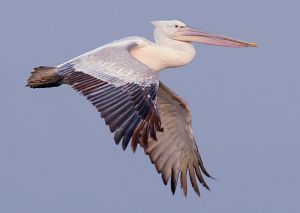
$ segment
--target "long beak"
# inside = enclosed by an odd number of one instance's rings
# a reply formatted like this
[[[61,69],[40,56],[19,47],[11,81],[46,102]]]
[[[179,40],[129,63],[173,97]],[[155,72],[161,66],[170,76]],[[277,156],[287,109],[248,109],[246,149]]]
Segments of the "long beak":
[[[221,46],[228,47],[257,47],[256,43],[251,43],[238,40],[220,35],[203,31],[198,29],[194,29],[189,27],[185,27],[180,30],[180,31],[176,32],[172,38],[176,40],[184,41],[189,42],[199,42],[204,44]]]

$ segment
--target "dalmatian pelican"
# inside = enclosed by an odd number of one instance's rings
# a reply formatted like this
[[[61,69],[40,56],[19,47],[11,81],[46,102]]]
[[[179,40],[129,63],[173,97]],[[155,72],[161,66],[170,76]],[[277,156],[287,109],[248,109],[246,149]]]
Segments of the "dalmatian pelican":
[[[121,143],[124,151],[131,140],[131,147],[134,152],[139,144],[155,166],[157,171],[162,174],[163,183],[167,185],[170,179],[171,190],[174,195],[179,178],[184,195],[187,196],[187,177],[189,177],[192,187],[199,196],[200,194],[197,182],[201,183],[209,191],[209,187],[205,181],[204,176],[211,177],[205,168],[199,153],[192,130],[190,110],[186,102],[159,80],[159,72],[164,69],[181,66],[190,63],[195,56],[196,52],[192,42],[229,47],[256,47],[256,43],[250,43],[189,27],[179,20],[157,21],[151,22],[154,26],[154,43],[142,37],[129,37],[107,44],[54,67],[46,66],[35,67],[27,81],[27,87],[36,88],[56,87],[63,84],[67,84],[84,96],[93,104],[104,119],[110,130],[114,135],[115,144]]]

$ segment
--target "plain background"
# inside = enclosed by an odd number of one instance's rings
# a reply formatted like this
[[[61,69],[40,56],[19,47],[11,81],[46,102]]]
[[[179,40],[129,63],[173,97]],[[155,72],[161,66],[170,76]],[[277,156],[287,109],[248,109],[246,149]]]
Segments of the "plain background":
[[[278,0],[176,1],[172,0],[130,1],[46,1],[30,0],[24,1],[0,1],[0,53],[1,73],[0,96],[1,100],[0,111],[0,212],[6,213],[125,212],[272,212],[299,212],[300,192],[300,154],[300,83],[299,57],[300,37],[300,3],[296,0],[283,1]],[[134,155],[129,148],[126,152],[114,144],[112,135],[94,108],[84,98],[72,91],[71,87],[63,86],[58,88],[34,90],[25,87],[25,82],[32,68],[39,65],[57,65],[73,57],[111,41],[132,35],[140,35],[152,40],[152,28],[149,21],[178,19],[192,26],[258,43],[259,48],[234,49],[208,46],[196,44],[198,54],[190,65],[176,69],[171,69],[161,73],[161,79],[189,102],[192,111],[194,133],[207,169],[217,180],[207,180],[211,188],[210,193],[202,188],[200,200],[189,187],[188,199],[184,197],[179,186],[174,197],[171,193],[169,186],[165,187],[155,169],[141,149]]]

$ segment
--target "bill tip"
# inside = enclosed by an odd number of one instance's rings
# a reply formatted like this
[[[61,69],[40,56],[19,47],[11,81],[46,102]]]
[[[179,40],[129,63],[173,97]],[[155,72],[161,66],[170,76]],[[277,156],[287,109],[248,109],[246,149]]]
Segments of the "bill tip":
[[[249,46],[252,47],[257,47],[257,44],[255,43],[249,43]]]

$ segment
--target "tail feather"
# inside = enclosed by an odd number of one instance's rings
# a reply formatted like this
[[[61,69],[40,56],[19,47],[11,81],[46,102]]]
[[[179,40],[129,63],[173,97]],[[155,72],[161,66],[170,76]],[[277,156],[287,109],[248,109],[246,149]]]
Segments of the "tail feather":
[[[62,76],[58,74],[58,68],[56,67],[39,66],[39,67],[34,68],[30,76],[27,80],[27,84],[26,86],[33,88],[38,88],[55,87],[60,86],[63,79],[63,77]]]

